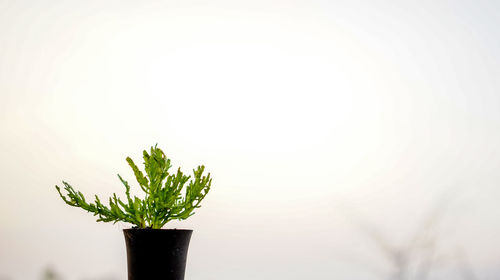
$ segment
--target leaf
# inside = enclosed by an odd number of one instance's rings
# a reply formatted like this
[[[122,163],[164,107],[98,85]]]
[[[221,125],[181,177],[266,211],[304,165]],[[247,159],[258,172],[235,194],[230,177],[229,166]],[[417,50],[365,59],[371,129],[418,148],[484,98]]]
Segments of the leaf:
[[[149,182],[147,178],[143,174],[135,164],[131,158],[127,156],[126,160],[133,171],[135,175],[136,179],[143,190],[143,191],[147,193],[149,188]]]

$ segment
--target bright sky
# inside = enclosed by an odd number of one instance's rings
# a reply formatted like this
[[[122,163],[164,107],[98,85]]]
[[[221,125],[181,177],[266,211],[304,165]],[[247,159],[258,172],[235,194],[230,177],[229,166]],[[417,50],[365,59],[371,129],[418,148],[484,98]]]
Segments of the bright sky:
[[[186,279],[288,279],[379,279],[391,274],[393,267],[362,228],[369,223],[396,246],[404,246],[429,211],[446,199],[446,214],[440,223],[439,250],[444,256],[431,278],[446,275],[455,279],[465,260],[480,280],[499,275],[500,246],[497,241],[500,231],[499,185],[500,181],[500,33],[499,4],[493,1],[328,1],[319,0],[191,1],[0,1],[0,210],[0,279],[38,279],[44,267],[51,266],[68,279],[126,279],[125,249],[121,229],[129,226],[94,223],[95,218],[78,209],[67,207],[59,198],[53,186],[64,179],[87,195],[123,192],[116,173],[134,181],[124,159],[130,155],[139,163],[141,152],[157,142],[176,165],[188,170],[204,163],[214,178],[213,188],[202,207],[191,219],[169,226],[195,229],[190,249]]]

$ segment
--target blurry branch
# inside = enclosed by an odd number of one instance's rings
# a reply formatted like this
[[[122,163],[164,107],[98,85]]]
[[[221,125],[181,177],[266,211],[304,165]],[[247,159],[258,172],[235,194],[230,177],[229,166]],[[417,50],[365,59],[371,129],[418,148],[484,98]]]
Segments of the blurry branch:
[[[395,245],[391,237],[383,233],[374,225],[365,221],[360,223],[362,231],[372,240],[379,250],[390,263],[393,271],[389,276],[380,277],[391,280],[425,280],[429,279],[431,272],[447,263],[449,255],[439,254],[440,252],[438,245],[439,239],[439,230],[445,215],[445,211],[448,206],[452,196],[445,196],[436,203],[424,216],[424,218],[412,235],[407,241],[399,245]],[[466,257],[463,257],[459,270],[459,274],[462,279],[471,280],[476,280],[473,272],[469,265],[463,261]]]

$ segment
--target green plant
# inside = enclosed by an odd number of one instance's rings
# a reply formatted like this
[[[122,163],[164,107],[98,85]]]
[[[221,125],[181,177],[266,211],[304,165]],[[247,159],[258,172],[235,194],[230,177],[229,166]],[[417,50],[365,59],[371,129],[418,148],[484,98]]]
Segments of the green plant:
[[[153,146],[149,155],[145,149],[143,153],[146,177],[129,156],[126,160],[133,171],[140,187],[145,194],[143,200],[135,196],[131,197],[129,184],[118,174],[119,179],[125,187],[126,202],[122,201],[115,193],[109,199],[109,207],[103,204],[96,194],[94,203],[88,203],[81,191],[75,191],[71,185],[63,181],[67,196],[63,195],[60,188],[56,185],[57,190],[60,196],[68,205],[81,208],[98,216],[98,221],[115,223],[119,221],[128,222],[140,228],[149,228],[158,229],[162,227],[169,221],[176,219],[183,220],[194,214],[193,210],[200,207],[200,203],[210,190],[212,180],[209,172],[205,177],[203,174],[205,167],[202,165],[193,170],[193,177],[184,175],[180,168],[174,173],[168,173],[171,166],[170,161],[161,149]]]

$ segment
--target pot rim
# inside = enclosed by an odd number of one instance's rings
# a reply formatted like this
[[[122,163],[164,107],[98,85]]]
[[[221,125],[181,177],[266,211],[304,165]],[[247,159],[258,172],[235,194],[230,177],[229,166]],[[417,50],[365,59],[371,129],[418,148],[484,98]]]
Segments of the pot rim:
[[[162,229],[164,228],[159,229],[145,228],[126,228],[128,229],[123,229],[123,231],[193,231],[192,229],[188,229],[170,228]]]

